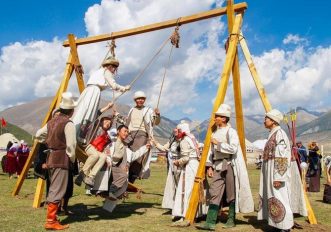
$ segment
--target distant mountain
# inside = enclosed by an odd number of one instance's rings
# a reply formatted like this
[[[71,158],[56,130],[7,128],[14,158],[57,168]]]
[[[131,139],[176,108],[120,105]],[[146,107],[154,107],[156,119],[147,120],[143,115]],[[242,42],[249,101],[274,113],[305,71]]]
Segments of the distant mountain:
[[[50,105],[53,98],[51,97],[47,97],[45,98],[41,98],[27,103],[12,107],[0,112],[0,117],[4,117],[9,122],[25,130],[30,134],[34,135],[41,126],[43,120],[48,110]],[[162,143],[163,142],[170,137],[172,130],[177,124],[171,120],[163,116],[161,122],[159,126],[155,127],[155,136],[160,138]],[[116,109],[119,113],[123,115],[127,115],[130,109],[130,106],[118,104],[115,105]],[[108,102],[101,100],[100,107],[105,106]]]
[[[297,133],[298,135],[302,135],[320,132],[327,131],[331,130],[331,111],[325,113],[321,116],[308,123],[305,124],[297,128]]]
[[[318,117],[324,114],[325,112],[312,111],[300,106],[296,108],[298,112],[299,111],[305,111],[310,114],[315,116]]]
[[[49,97],[47,98],[41,98],[31,102],[6,109],[0,113],[0,117],[4,117],[8,122],[17,126],[28,132],[27,138],[31,134],[35,134],[40,127],[53,98]],[[331,111],[322,114],[318,112],[308,110],[302,107],[297,107],[297,120],[296,122],[298,139],[307,142],[313,139],[330,145],[330,151],[331,149]],[[155,128],[155,135],[161,143],[165,142],[170,136],[173,129],[180,121],[184,120],[190,124],[191,130],[200,141],[204,140],[209,121],[208,119],[202,122],[194,121],[187,117],[177,120],[172,120],[163,116],[160,125]],[[259,115],[245,115],[244,121],[246,138],[250,141],[255,141],[259,139],[264,139],[268,136],[268,132],[264,127],[263,123],[264,119],[264,114]],[[116,107],[116,111],[126,116],[130,108],[130,106],[118,104]],[[235,115],[232,115],[230,122],[233,127],[236,128],[236,124]],[[104,106],[107,102],[101,100],[100,107]],[[287,132],[288,130],[285,124],[282,124],[283,129]],[[16,136],[20,139],[22,137]]]
[[[191,119],[187,117],[183,117],[183,118],[176,120],[172,120],[177,124],[178,124],[183,121],[185,121],[189,123],[193,121]]]

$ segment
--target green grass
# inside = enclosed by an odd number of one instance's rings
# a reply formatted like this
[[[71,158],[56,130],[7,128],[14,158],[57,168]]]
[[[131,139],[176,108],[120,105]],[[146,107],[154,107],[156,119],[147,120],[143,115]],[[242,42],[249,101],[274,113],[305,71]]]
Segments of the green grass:
[[[14,135],[18,140],[23,140],[27,142],[31,147],[32,143],[32,135],[26,131],[20,128],[13,124],[7,122],[7,126],[3,128],[2,129],[2,133],[10,133]]]
[[[153,164],[152,169],[152,176],[149,180],[138,181],[137,184],[143,188],[146,193],[142,195],[142,199],[137,199],[135,194],[130,194],[129,199],[117,206],[113,213],[109,213],[102,209],[102,198],[91,196],[86,196],[84,188],[75,186],[74,195],[69,203],[70,209],[77,214],[70,217],[63,216],[59,218],[64,222],[62,223],[70,223],[70,229],[66,231],[90,232],[107,231],[196,231],[193,226],[184,229],[170,227],[171,223],[171,215],[168,211],[161,208],[162,197],[166,174],[166,169],[165,165]],[[30,178],[26,179],[18,197],[12,197],[11,193],[15,184],[17,179],[10,179],[4,174],[0,172],[0,231],[43,231],[43,226],[45,222],[46,212],[45,208],[33,209],[32,204],[37,180]],[[304,225],[305,229],[299,231],[331,231],[331,223],[330,219],[331,205],[321,203],[323,192],[317,193],[309,194],[310,201],[315,212],[319,225],[312,226],[305,222],[305,218],[301,217],[294,219]],[[256,213],[252,213],[247,215],[237,214],[237,226],[229,231],[261,231],[267,228],[263,222],[256,221]],[[256,200],[258,189],[259,171],[250,166],[249,172],[254,199]],[[222,224],[218,222],[217,229],[220,232]],[[325,183],[323,178],[320,183]]]

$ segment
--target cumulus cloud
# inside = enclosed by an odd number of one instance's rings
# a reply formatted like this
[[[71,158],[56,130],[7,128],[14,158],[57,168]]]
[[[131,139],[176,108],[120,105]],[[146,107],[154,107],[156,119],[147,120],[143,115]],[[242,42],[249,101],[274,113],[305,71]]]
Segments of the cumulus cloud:
[[[63,63],[67,56],[67,52],[61,48],[61,42],[56,37],[52,42],[38,41],[34,41],[24,44],[16,42],[1,49],[0,64],[0,79],[2,87],[0,93],[0,109],[6,108],[7,106],[30,101],[40,96],[54,95],[58,87],[60,78],[63,73],[64,64]]]
[[[160,103],[161,112],[169,115],[178,114],[172,118],[179,118],[181,113],[190,114],[195,118],[204,119],[211,114],[206,110],[202,111],[199,107],[209,105],[215,97],[221,70],[225,57],[223,42],[227,35],[227,28],[219,18],[215,18],[181,26],[180,30],[181,38],[180,49],[174,49],[171,62],[168,68]],[[331,64],[331,47],[308,47],[308,40],[297,35],[289,34],[283,41],[284,46],[280,48],[275,48],[253,57],[255,63],[268,96],[273,106],[285,110],[289,107],[301,105],[314,109],[328,107],[331,103],[328,96],[331,88],[328,71]],[[55,94],[63,75],[69,49],[62,47],[62,42],[55,37],[52,41],[34,41],[23,44],[15,42],[1,49],[0,64],[0,79],[2,86],[0,93],[0,109],[22,102],[27,102],[38,97],[51,96]],[[210,9],[212,5],[221,6],[225,1],[206,0],[202,1],[186,0],[181,1],[171,0],[121,1],[104,0],[88,8],[84,19],[88,36],[113,32],[162,21],[196,13]],[[119,77],[116,82],[124,85],[129,83],[149,61],[157,51],[163,41],[171,35],[173,28],[115,40],[117,41],[116,56],[120,60]],[[131,92],[122,96],[119,103],[132,104],[132,92],[143,89],[148,95],[148,104],[155,107],[160,91],[161,82],[171,46],[168,44],[153,64],[134,85]],[[244,60],[241,60],[241,82],[245,113],[263,113],[263,108],[246,64]],[[79,57],[85,71],[85,82],[91,72],[99,67],[107,51],[106,42],[78,46]],[[230,80],[226,101],[233,106],[232,84]],[[78,96],[77,88],[73,79],[69,87]],[[110,99],[112,92],[107,90],[103,96]]]
[[[282,109],[283,111],[300,106],[306,107],[310,109],[324,109],[329,108],[330,104],[329,95],[330,86],[328,68],[331,64],[331,46],[327,47],[321,47],[305,49],[301,46],[297,46],[291,49],[273,49],[258,56],[254,56],[254,61],[261,80],[266,90],[268,98],[273,106]],[[242,63],[242,77],[245,84],[242,87],[244,101],[246,105],[246,113],[259,113],[263,112],[263,108],[250,74],[246,64]]]

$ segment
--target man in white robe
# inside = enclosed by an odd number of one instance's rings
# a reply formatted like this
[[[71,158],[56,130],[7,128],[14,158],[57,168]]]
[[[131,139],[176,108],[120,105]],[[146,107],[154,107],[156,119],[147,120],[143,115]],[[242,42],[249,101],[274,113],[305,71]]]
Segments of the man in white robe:
[[[231,109],[229,105],[225,104],[221,104],[221,105],[215,114],[215,128],[211,137],[211,144],[206,163],[207,175],[212,178],[209,191],[210,195],[210,202],[206,220],[205,223],[197,226],[198,229],[207,230],[215,230],[218,213],[224,193],[226,202],[229,206],[228,220],[223,227],[226,228],[230,228],[235,226],[235,212],[249,213],[254,211],[254,204],[252,196],[246,167],[242,153],[237,132],[230,126],[229,122],[231,114]]]
[[[294,223],[293,220],[293,213],[291,209],[290,199],[291,193],[290,179],[291,177],[291,147],[288,138],[286,134],[279,125],[283,117],[282,113],[275,109],[274,109],[266,113],[264,124],[266,128],[270,130],[267,142],[264,149],[263,158],[263,162],[261,170],[260,182],[258,214],[258,220],[268,220],[269,225],[278,229],[281,231],[290,231]]]
[[[145,106],[146,96],[143,91],[138,91],[134,93],[134,99],[136,106],[130,109],[128,114],[126,126],[129,128],[129,136],[126,141],[129,147],[132,151],[136,151],[149,142],[153,136],[153,126],[160,124],[160,113],[158,109],[153,109],[149,107]],[[144,156],[133,162],[130,167],[129,174],[129,182],[133,183],[138,178],[142,178],[147,179],[150,175],[149,165],[150,163],[151,156],[148,151]]]

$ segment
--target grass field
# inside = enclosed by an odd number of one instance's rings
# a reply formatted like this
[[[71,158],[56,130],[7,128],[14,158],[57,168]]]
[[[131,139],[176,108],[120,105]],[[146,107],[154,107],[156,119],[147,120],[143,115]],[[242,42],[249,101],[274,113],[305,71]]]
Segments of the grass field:
[[[109,213],[102,209],[102,198],[84,195],[85,191],[82,187],[75,186],[74,194],[73,198],[69,201],[70,209],[76,214],[70,217],[64,216],[59,217],[63,223],[69,223],[70,227],[67,231],[91,232],[106,231],[192,231],[196,230],[193,226],[186,228],[176,228],[170,227],[171,223],[171,215],[168,211],[161,208],[162,197],[166,174],[166,169],[165,165],[153,164],[152,169],[152,176],[149,180],[135,182],[143,188],[146,193],[142,195],[142,199],[137,199],[135,194],[130,194],[129,199],[117,206],[113,213]],[[33,209],[32,204],[35,188],[37,183],[36,179],[28,178],[24,183],[19,196],[15,197],[10,196],[17,179],[10,179],[4,174],[0,172],[0,231],[10,232],[11,231],[43,231],[43,226],[45,222],[46,208]],[[322,185],[320,193],[310,193],[308,194],[319,224],[313,226],[308,224],[303,217],[298,217],[294,219],[304,226],[304,230],[297,231],[331,231],[331,205],[322,203],[323,187]],[[237,214],[237,226],[228,231],[265,231],[269,229],[264,222],[256,221],[256,213],[252,213],[247,215]],[[259,171],[250,166],[249,171],[251,185],[254,197],[257,197],[258,185]],[[217,226],[218,231],[222,231],[222,225],[220,221]],[[320,183],[325,183],[323,178]]]

